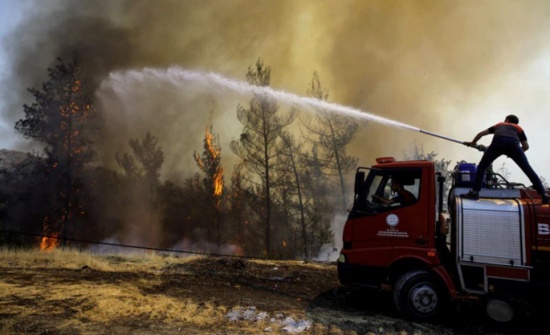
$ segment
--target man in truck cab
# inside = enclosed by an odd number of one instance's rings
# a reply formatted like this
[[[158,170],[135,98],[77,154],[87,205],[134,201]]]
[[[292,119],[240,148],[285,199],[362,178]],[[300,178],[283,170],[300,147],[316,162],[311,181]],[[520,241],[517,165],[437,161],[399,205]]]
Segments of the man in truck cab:
[[[475,147],[478,140],[482,137],[490,134],[494,134],[491,144],[485,151],[478,166],[473,186],[469,193],[463,195],[462,197],[475,200],[479,199],[479,194],[485,173],[485,171],[492,162],[502,155],[506,155],[514,161],[528,177],[536,190],[542,197],[543,204],[549,204],[549,198],[540,179],[530,165],[524,152],[530,148],[524,131],[519,125],[519,120],[517,116],[513,115],[508,115],[503,122],[498,123],[493,126],[478,133],[471,142],[463,142],[465,145]]]
[[[387,205],[398,204],[403,206],[411,204],[415,202],[416,198],[410,191],[406,190],[403,186],[404,182],[398,178],[392,177],[390,185],[391,192],[396,195],[389,198],[385,198],[377,194],[373,195],[372,197]]]

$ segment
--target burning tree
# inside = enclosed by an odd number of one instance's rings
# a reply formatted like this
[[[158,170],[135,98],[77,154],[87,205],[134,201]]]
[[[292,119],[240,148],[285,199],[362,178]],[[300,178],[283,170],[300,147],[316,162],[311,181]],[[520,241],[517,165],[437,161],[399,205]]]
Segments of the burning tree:
[[[198,166],[205,175],[203,179],[203,184],[207,193],[207,197],[206,201],[208,209],[206,213],[213,213],[212,221],[214,225],[215,238],[214,239],[218,248],[221,244],[221,222],[222,214],[221,203],[224,189],[223,168],[221,165],[221,149],[218,138],[213,136],[212,130],[212,126],[206,129],[206,133],[204,141],[204,150],[201,157],[196,151],[194,154],[194,158]]]
[[[268,258],[271,254],[271,244],[270,240],[272,215],[274,174],[276,173],[277,155],[281,148],[279,136],[279,131],[293,122],[296,116],[292,112],[284,116],[278,113],[279,108],[275,100],[261,94],[255,94],[250,103],[248,110],[240,105],[237,108],[237,117],[244,127],[239,140],[231,141],[231,150],[243,160],[244,166],[251,174],[258,178],[251,182],[255,183],[260,203],[259,209],[265,229],[265,252]],[[246,76],[248,82],[253,85],[262,86],[270,86],[270,68],[264,66],[263,61],[259,59],[254,67],[250,66]]]
[[[315,116],[316,126],[310,122],[305,123],[306,128],[315,136],[309,139],[317,149],[319,157],[318,158],[328,176],[335,178],[340,192],[343,211],[347,209],[345,182],[344,183],[345,174],[356,168],[358,159],[347,155],[346,150],[346,146],[350,144],[359,129],[359,124],[347,116],[334,114],[324,110],[318,110]],[[317,72],[314,72],[308,91],[311,96],[321,100],[327,100],[329,95],[326,88],[322,86]]]
[[[68,223],[73,213],[83,213],[79,201],[80,183],[79,179],[82,169],[87,162],[91,161],[95,154],[91,146],[89,120],[94,115],[94,109],[87,94],[87,82],[84,75],[82,61],[76,53],[71,63],[64,63],[59,58],[56,66],[48,69],[49,78],[42,86],[42,90],[31,88],[27,90],[33,95],[35,101],[30,105],[23,105],[25,117],[16,122],[15,130],[27,138],[38,142],[43,146],[44,164],[45,184],[40,189],[45,193],[43,198],[50,202],[49,213],[45,213],[43,221],[43,232],[58,235],[61,229],[62,238],[67,236]],[[53,242],[46,239],[41,242],[54,248],[58,241]]]

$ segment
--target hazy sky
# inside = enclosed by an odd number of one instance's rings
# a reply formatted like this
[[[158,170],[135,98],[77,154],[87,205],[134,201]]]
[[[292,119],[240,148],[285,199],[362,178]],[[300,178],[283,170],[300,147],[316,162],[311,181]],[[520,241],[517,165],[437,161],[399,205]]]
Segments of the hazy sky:
[[[170,66],[179,66],[186,69],[215,72],[236,80],[245,80],[246,69],[260,57],[272,71],[271,87],[304,96],[314,71],[318,71],[322,82],[330,91],[329,101],[353,107],[460,140],[471,140],[477,132],[503,120],[509,112],[518,115],[531,145],[528,156],[536,172],[550,182],[550,137],[547,129],[550,122],[550,49],[547,42],[550,31],[550,1],[480,0],[451,1],[285,0],[276,1],[234,0],[217,1],[141,0],[80,1],[58,0],[0,0],[0,33],[3,39],[0,51],[0,116],[2,120],[0,148],[21,149],[29,148],[13,130],[14,122],[23,117],[21,105],[29,100],[24,88],[39,86],[56,57],[65,57],[75,50],[80,50],[98,88],[96,104],[105,122],[103,156],[105,163],[113,162],[113,152],[126,150],[129,137],[142,137],[147,129],[157,135],[166,153],[166,173],[193,166],[192,152],[201,150],[205,126],[212,124],[222,143],[222,156],[230,161],[229,140],[238,137],[241,127],[236,118],[236,104],[246,105],[249,97],[204,90],[190,84],[174,85],[159,80],[141,81],[125,80],[123,89],[110,86],[106,80],[111,72],[150,67],[164,69]],[[349,151],[360,159],[360,165],[371,165],[375,156],[395,156],[400,158],[416,144],[455,163],[464,160],[477,163],[482,155],[473,149],[415,132],[385,126],[371,122],[364,127]],[[502,158],[495,163],[495,169],[504,163],[514,176],[513,180],[528,183],[510,159]],[[489,144],[489,136],[480,143]]]
[[[3,40],[7,36],[12,33],[21,17],[22,11],[21,1],[13,0],[0,0],[0,40]],[[16,140],[16,136],[13,129],[13,125],[6,122],[2,122],[2,115],[6,113],[3,99],[0,99],[0,148],[14,148]],[[4,45],[0,50],[0,78],[6,78],[8,75],[9,64],[7,59],[6,48]],[[8,93],[3,92],[2,96],[4,96]]]

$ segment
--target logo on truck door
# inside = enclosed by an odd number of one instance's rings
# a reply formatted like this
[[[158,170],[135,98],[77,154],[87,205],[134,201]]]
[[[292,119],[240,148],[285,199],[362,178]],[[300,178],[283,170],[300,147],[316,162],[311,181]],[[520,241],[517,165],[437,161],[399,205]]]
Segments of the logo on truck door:
[[[399,231],[396,227],[399,223],[399,217],[395,214],[389,214],[386,218],[386,223],[389,227],[385,230],[382,230],[378,231],[377,235],[380,236],[401,237],[409,237],[407,232],[403,232]]]
[[[398,225],[399,221],[399,217],[398,216],[394,214],[391,214],[386,217],[386,222],[390,227],[394,227]]]

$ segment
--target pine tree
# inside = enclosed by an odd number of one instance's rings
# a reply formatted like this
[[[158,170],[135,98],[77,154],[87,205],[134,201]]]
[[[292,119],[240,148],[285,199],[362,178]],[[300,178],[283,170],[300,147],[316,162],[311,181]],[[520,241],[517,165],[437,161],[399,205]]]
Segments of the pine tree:
[[[221,230],[222,210],[221,205],[224,189],[223,168],[221,165],[221,149],[218,137],[214,136],[212,126],[206,132],[204,143],[204,150],[201,156],[194,151],[194,158],[198,166],[204,174],[203,183],[206,190],[207,213],[211,213],[214,233],[214,240],[219,248],[221,245]]]
[[[325,110],[317,110],[315,116],[316,124],[309,122],[304,123],[306,127],[314,136],[309,139],[318,150],[320,163],[322,162],[326,174],[335,179],[339,187],[342,206],[343,211],[347,209],[347,203],[346,199],[347,193],[344,180],[346,174],[357,167],[358,158],[347,155],[346,150],[346,146],[350,144],[359,129],[358,123],[354,120],[344,115],[338,115]],[[312,96],[320,100],[327,100],[329,95],[328,90],[322,86],[317,72],[315,72],[307,92]]]
[[[81,59],[76,53],[71,63],[64,63],[61,59],[57,59],[57,65],[47,70],[49,78],[42,86],[42,90],[28,88],[35,100],[32,104],[23,106],[25,117],[16,122],[15,130],[26,138],[34,141],[42,145],[45,156],[45,171],[48,182],[45,198],[49,199],[52,203],[54,213],[47,214],[44,223],[51,231],[59,233],[60,223],[63,237],[67,235],[68,223],[72,213],[81,206],[78,200],[79,186],[79,178],[83,167],[94,158],[95,153],[91,145],[90,134],[91,129],[90,124],[95,111],[90,99],[87,94],[88,87]]]
[[[124,153],[123,155],[115,154],[116,161],[124,170],[127,176],[132,179],[140,179],[145,180],[148,186],[150,202],[154,201],[156,190],[160,183],[160,171],[164,162],[164,154],[161,147],[159,146],[157,137],[147,131],[144,137],[141,141],[136,138],[129,139],[129,144],[132,150],[132,154]]]
[[[250,102],[248,109],[238,105],[237,114],[239,120],[244,126],[239,140],[231,141],[231,150],[241,158],[246,169],[258,179],[251,182],[256,183],[261,203],[262,217],[265,228],[265,251],[267,257],[271,256],[271,224],[272,216],[274,176],[276,169],[278,153],[281,147],[279,136],[279,131],[293,122],[295,117],[293,112],[283,115],[279,111],[279,107],[275,101],[267,96],[256,93]],[[264,66],[263,61],[259,58],[254,67],[249,67],[246,77],[250,84],[260,86],[269,86],[271,69]]]
[[[129,179],[129,188],[128,198],[130,205],[126,214],[129,215],[128,219],[131,230],[126,233],[127,238],[139,239],[143,242],[152,243],[157,242],[160,234],[160,228],[156,220],[156,216],[159,210],[158,205],[158,195],[160,183],[160,173],[164,160],[164,154],[161,147],[159,146],[157,137],[147,131],[142,140],[135,138],[128,140],[133,153],[124,153],[123,155],[115,154],[116,161],[124,170]],[[135,236],[130,236],[133,234],[138,234]]]

